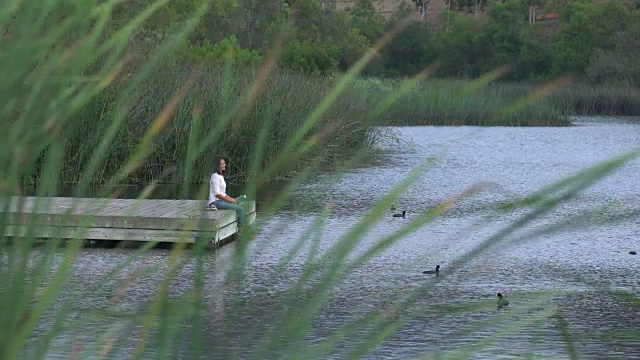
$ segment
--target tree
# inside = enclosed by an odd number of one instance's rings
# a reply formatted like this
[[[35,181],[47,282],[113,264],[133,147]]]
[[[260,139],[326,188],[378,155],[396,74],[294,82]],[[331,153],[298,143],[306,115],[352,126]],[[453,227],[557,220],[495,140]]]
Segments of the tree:
[[[414,75],[434,62],[437,54],[434,44],[433,37],[426,23],[418,22],[413,22],[395,37],[391,41],[384,49],[385,67],[388,71],[398,75]]]
[[[228,24],[234,29],[229,32],[236,34],[241,44],[250,49],[260,49],[271,43],[280,32],[284,30],[286,20],[289,14],[285,8],[285,0],[236,0],[238,4],[228,18]]]
[[[439,32],[436,37],[438,59],[441,64],[438,70],[439,74],[447,76],[463,76],[472,77],[476,75],[477,71],[476,66],[480,56],[480,51],[477,34],[477,21],[472,17],[444,10],[442,15],[449,23],[449,31]]]
[[[137,32],[131,40],[134,43],[144,42],[153,44],[161,42],[168,36],[174,33],[176,26],[180,26],[192,16],[197,8],[205,4],[209,4],[208,12],[201,21],[199,25],[191,35],[191,39],[201,39],[206,38],[207,27],[206,20],[214,18],[219,19],[237,6],[236,0],[174,0],[168,2],[155,11],[151,17],[139,28]],[[156,1],[152,0],[140,0],[135,2],[129,1],[119,2],[114,8],[111,18],[111,29],[112,31],[121,27],[150,7]]]
[[[594,56],[587,69],[586,72],[590,80],[597,83],[610,82],[625,82],[629,81],[633,83],[637,86],[640,86],[640,54],[640,15],[637,15],[638,21],[627,30],[618,32],[614,36],[614,48],[610,50],[596,49]]]
[[[347,11],[352,17],[352,23],[353,27],[359,30],[362,35],[363,35],[372,43],[376,42],[382,35],[384,31],[384,17],[376,13],[372,0],[356,0],[353,6]]]
[[[553,39],[553,73],[558,75],[570,72],[583,75],[597,48],[605,50],[611,50],[614,44],[613,37],[616,32],[626,30],[633,21],[634,14],[630,11],[618,0],[609,0],[601,5],[594,4],[587,0],[573,0],[563,10],[560,17],[560,27]]]
[[[492,1],[487,8],[487,20],[480,31],[479,38],[483,51],[484,58],[483,71],[489,71],[504,65],[510,65],[513,71],[517,71],[519,56],[521,52],[522,43],[521,34],[526,25],[523,15],[523,4],[517,0],[506,0],[502,2]]]
[[[480,12],[486,8],[487,4],[487,0],[449,0],[449,8],[453,7],[453,9],[459,11],[471,14],[472,12],[477,20]]]
[[[519,67],[515,76],[522,79],[543,78],[549,75],[551,71],[552,61],[552,56],[551,49],[545,41],[540,33],[539,28],[529,26],[523,29],[520,35],[520,40],[521,44],[519,56]]]
[[[429,4],[431,3],[431,0],[412,0],[415,6],[420,12],[420,18],[422,22],[425,22],[426,20],[427,13]]]

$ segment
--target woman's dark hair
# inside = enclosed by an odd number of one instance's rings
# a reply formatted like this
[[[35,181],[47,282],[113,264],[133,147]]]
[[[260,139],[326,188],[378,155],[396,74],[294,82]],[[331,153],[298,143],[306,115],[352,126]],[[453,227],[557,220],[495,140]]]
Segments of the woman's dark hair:
[[[219,174],[220,174],[220,161],[223,160],[226,162],[224,163],[228,163],[227,159],[226,159],[223,157],[219,157],[215,165],[215,172]]]

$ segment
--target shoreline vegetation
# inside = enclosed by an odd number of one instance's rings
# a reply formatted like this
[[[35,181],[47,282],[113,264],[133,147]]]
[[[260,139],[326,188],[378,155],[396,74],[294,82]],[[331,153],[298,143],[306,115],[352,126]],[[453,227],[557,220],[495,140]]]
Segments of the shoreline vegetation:
[[[640,12],[622,0],[610,0],[601,5],[575,1],[555,10],[562,15],[553,29],[527,22],[528,7],[520,1],[486,2],[484,20],[476,19],[461,2],[454,11],[443,11],[440,25],[412,20],[401,27],[416,9],[401,5],[389,19],[378,15],[371,0],[357,0],[347,11],[324,6],[316,0],[267,0],[260,6],[243,2],[211,2],[211,8],[200,2],[180,1],[155,8],[151,0],[95,8],[101,29],[95,33],[115,40],[106,42],[116,56],[105,50],[89,55],[58,47],[59,52],[36,51],[21,75],[6,73],[20,93],[4,107],[9,118],[36,113],[28,86],[42,90],[38,103],[63,103],[85,83],[94,86],[79,102],[67,104],[68,112],[51,115],[60,125],[55,143],[64,148],[56,178],[59,185],[90,184],[94,185],[147,184],[155,181],[174,184],[202,184],[208,178],[214,155],[228,158],[237,183],[268,182],[313,168],[337,166],[354,154],[374,154],[377,141],[394,135],[384,127],[425,125],[442,126],[571,126],[571,115],[640,115],[640,69],[635,62]],[[20,11],[0,25],[0,37],[7,50],[3,60],[22,55],[21,44],[37,41],[47,32],[29,31],[30,13]],[[21,187],[37,186],[45,176],[48,150],[36,149],[34,166],[20,175]],[[53,9],[43,29],[64,23],[67,8]],[[44,87],[37,79],[48,78],[54,70],[68,78]],[[73,43],[93,47],[79,37],[65,40],[50,38],[51,45]],[[78,28],[97,26],[94,19],[75,20]],[[177,23],[192,25],[182,33]],[[64,58],[77,56],[75,65]],[[579,28],[580,38],[569,36]],[[272,171],[262,171],[276,161]],[[609,18],[620,19],[613,27]],[[197,13],[199,21],[188,22]],[[338,90],[347,77],[345,88]],[[21,79],[30,79],[26,87]],[[101,156],[92,156],[97,148]]]
[[[339,76],[313,75],[282,69],[273,70],[249,107],[238,110],[247,91],[255,82],[259,71],[248,68],[182,64],[164,65],[154,71],[130,99],[130,108],[119,131],[118,145],[108,149],[102,166],[91,183],[105,186],[105,180],[118,171],[134,151],[138,139],[143,136],[180,87],[185,89],[166,128],[154,139],[151,153],[139,168],[129,176],[128,183],[137,184],[156,181],[180,184],[190,137],[195,131],[202,139],[215,132],[218,136],[195,160],[195,164],[206,164],[211,154],[221,154],[233,160],[240,183],[246,178],[259,130],[269,123],[264,155],[266,162],[283,147],[339,81]],[[448,80],[438,79],[417,81],[407,88],[404,84],[412,80],[360,78],[353,81],[337,99],[309,134],[315,134],[316,150],[283,167],[267,181],[286,178],[289,173],[301,170],[305,164],[327,165],[335,163],[345,154],[362,150],[373,151],[377,141],[390,134],[379,127],[409,126],[571,126],[569,117],[575,115],[640,115],[640,90],[632,85],[591,85],[586,83],[548,84],[537,85],[518,83],[494,82],[478,88],[472,80]],[[67,147],[59,182],[67,185],[77,183],[84,159],[82,149],[95,147],[122,104],[117,104],[120,83],[116,82],[104,90],[77,114],[78,127],[68,134]],[[198,166],[193,169],[193,179],[208,179],[208,166]],[[227,119],[222,131],[217,127],[226,115],[235,111],[242,115]],[[36,170],[28,181],[30,185],[36,184],[40,175]],[[396,100],[380,106],[393,95]]]
[[[473,81],[457,80],[436,80],[422,82],[416,89],[400,99],[376,124],[385,125],[499,126],[570,126],[569,116],[640,116],[640,88],[626,83],[594,85],[583,82],[576,82],[556,85],[551,83],[537,85],[525,83],[503,82],[494,82],[475,91],[467,89],[473,87]],[[397,91],[401,85],[398,81],[373,80],[362,80],[373,92],[384,93],[381,98],[387,97]]]

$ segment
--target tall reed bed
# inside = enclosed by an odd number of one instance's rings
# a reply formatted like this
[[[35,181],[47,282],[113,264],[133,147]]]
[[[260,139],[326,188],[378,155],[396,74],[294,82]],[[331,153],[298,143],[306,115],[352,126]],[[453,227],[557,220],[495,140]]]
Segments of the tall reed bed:
[[[498,84],[493,84],[474,89],[473,82],[458,80],[428,80],[418,84],[376,120],[391,125],[436,125],[459,126],[465,125],[480,126],[565,126],[570,125],[566,112],[548,100],[528,101],[527,98],[534,89],[530,87]],[[359,82],[355,87],[369,90],[374,98],[384,99],[394,93],[401,84],[396,81],[369,81]]]
[[[456,126],[463,125],[488,126],[570,126],[569,115],[607,115],[640,116],[640,89],[629,83],[593,85],[582,82],[569,82],[550,90],[545,90],[548,84],[538,86],[525,83],[510,83],[496,82],[471,91],[473,82],[462,80],[429,80],[417,84],[407,95],[402,97],[386,112],[376,119],[376,123],[395,125],[443,125]],[[383,99],[396,91],[401,86],[401,82],[396,80],[364,79],[355,84],[356,88],[370,92],[371,96]],[[535,101],[521,100],[538,91],[542,96]],[[522,102],[520,106],[513,108],[513,103]]]
[[[267,140],[264,146],[262,162],[265,166],[296,132],[334,85],[335,81],[325,77],[306,76],[282,70],[273,71],[251,103],[244,104],[241,99],[251,89],[258,73],[254,68],[233,68],[216,65],[174,63],[155,69],[125,103],[117,98],[127,80],[116,82],[97,96],[77,114],[77,126],[65,135],[69,150],[63,159],[64,167],[60,181],[67,183],[78,183],[81,167],[89,153],[84,150],[94,148],[110,124],[110,119],[125,106],[128,110],[115,142],[107,150],[104,160],[92,181],[98,184],[103,183],[120,169],[137,146],[137,142],[152,125],[167,103],[183,89],[180,99],[162,131],[152,142],[152,151],[138,169],[129,175],[131,182],[147,182],[155,179],[181,184],[190,139],[194,136],[200,139],[209,138],[209,143],[192,162],[194,164],[192,181],[196,183],[206,181],[214,165],[216,156],[225,156],[231,161],[234,175],[246,179],[260,129],[267,128]],[[284,176],[310,162],[330,163],[344,154],[355,150],[371,148],[383,133],[372,126],[373,118],[367,115],[374,99],[362,92],[350,89],[334,103],[317,123],[309,130],[309,134],[316,134],[317,150],[289,163],[272,174],[272,178]],[[35,171],[31,181],[35,181],[42,175]]]
[[[299,74],[280,69],[272,72],[250,106],[238,110],[243,96],[256,80],[257,70],[253,68],[226,68],[220,65],[186,63],[168,64],[152,71],[142,85],[124,102],[116,98],[126,81],[116,82],[102,91],[76,115],[77,126],[65,134],[68,151],[63,160],[60,182],[73,184],[79,182],[80,166],[88,159],[82,150],[97,146],[101,135],[110,125],[109,119],[126,106],[128,110],[114,144],[108,148],[103,162],[92,179],[93,183],[102,184],[119,169],[135,149],[136,141],[147,130],[168,101],[183,87],[184,91],[162,134],[154,139],[151,153],[137,170],[128,175],[130,182],[149,182],[153,179],[183,184],[184,162],[191,134],[206,136],[215,132],[217,137],[192,161],[194,174],[191,181],[197,183],[204,181],[211,169],[213,156],[227,156],[234,165],[234,172],[242,180],[248,177],[248,165],[255,146],[254,139],[262,125],[268,124],[268,140],[265,145],[263,163],[268,163],[337,82],[333,78]],[[562,87],[536,101],[526,101],[528,95],[539,88],[529,84],[495,83],[476,89],[470,89],[471,82],[458,80],[432,80],[420,82],[381,111],[375,111],[375,106],[399,91],[405,82],[390,80],[365,79],[356,81],[341,94],[310,132],[323,134],[318,139],[322,144],[317,150],[288,164],[272,175],[272,179],[285,176],[311,162],[330,163],[355,149],[372,149],[378,139],[384,134],[377,125],[516,126],[570,126],[569,115],[640,115],[640,90],[630,85],[591,86],[579,83]],[[26,180],[32,184],[37,183],[42,171],[37,167]],[[227,118],[225,114],[240,110],[241,117]]]
[[[572,81],[565,84],[552,93],[545,97],[544,101],[538,103],[533,106],[550,106],[566,114],[578,116],[585,115],[595,116],[600,115],[625,116],[640,116],[640,88],[628,82],[620,83],[591,84],[584,81]],[[509,98],[520,97],[541,87],[530,84],[518,83],[496,83],[489,87],[493,92]]]
[[[640,88],[628,83],[593,85],[582,83],[573,83],[568,86],[560,90],[557,95],[551,97],[551,102],[555,105],[566,110],[570,113],[576,115],[601,115],[640,116]]]

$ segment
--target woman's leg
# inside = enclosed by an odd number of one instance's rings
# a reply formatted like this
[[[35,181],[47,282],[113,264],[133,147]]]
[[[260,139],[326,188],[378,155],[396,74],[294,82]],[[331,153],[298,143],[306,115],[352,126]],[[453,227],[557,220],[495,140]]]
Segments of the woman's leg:
[[[219,209],[222,210],[235,210],[237,215],[238,221],[238,227],[244,227],[246,220],[246,216],[244,207],[238,204],[233,204],[223,200],[217,200],[212,203]]]

